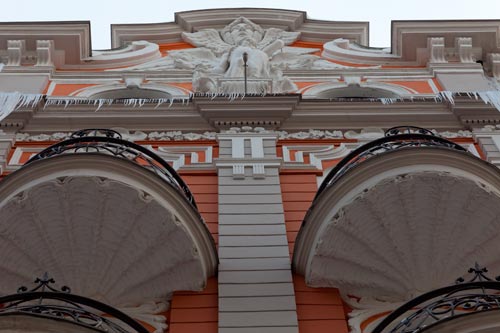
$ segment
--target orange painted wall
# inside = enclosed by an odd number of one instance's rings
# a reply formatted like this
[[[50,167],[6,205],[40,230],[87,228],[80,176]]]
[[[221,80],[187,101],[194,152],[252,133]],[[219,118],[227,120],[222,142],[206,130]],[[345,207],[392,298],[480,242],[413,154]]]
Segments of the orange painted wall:
[[[218,329],[218,285],[217,278],[214,277],[208,280],[205,290],[198,292],[175,292],[173,296],[169,313],[169,333],[192,333],[196,332],[211,333],[217,333]],[[181,172],[180,175],[188,186],[194,197],[200,213],[207,225],[217,245],[218,243],[218,178],[216,173],[208,171],[199,173],[193,172]]]
[[[56,84],[56,85],[54,89],[51,94],[53,96],[67,96],[76,91],[82,89],[94,86],[97,84]]]
[[[218,329],[218,283],[216,278],[212,278],[208,280],[205,290],[198,292],[175,292],[172,299],[169,317],[169,333],[217,333]]]
[[[300,333],[348,333],[348,328],[347,321],[343,303],[337,289],[331,288],[313,288],[307,287],[303,277],[295,274],[293,277],[297,308],[297,313]]]
[[[210,172],[196,173],[180,172],[180,175],[188,186],[194,197],[200,213],[207,225],[207,226],[215,240],[218,244],[218,179],[215,172],[211,173]]]
[[[401,86],[409,88],[414,90],[418,92],[419,93],[425,93],[430,94],[434,93],[431,87],[428,82],[429,81],[380,81],[387,83]]]
[[[346,314],[343,303],[340,297],[338,290],[333,288],[311,288],[306,286],[303,276],[294,275],[293,280],[296,298],[297,312],[300,333],[348,333]],[[291,256],[293,255],[293,249],[298,232],[305,215],[310,206],[317,191],[316,171],[312,171],[308,173],[289,173],[280,175],[281,186],[288,242]]]
[[[290,253],[292,255],[295,240],[306,212],[310,206],[317,190],[316,177],[316,173],[310,172],[312,173],[281,174],[280,177],[282,196],[285,215],[285,220]]]

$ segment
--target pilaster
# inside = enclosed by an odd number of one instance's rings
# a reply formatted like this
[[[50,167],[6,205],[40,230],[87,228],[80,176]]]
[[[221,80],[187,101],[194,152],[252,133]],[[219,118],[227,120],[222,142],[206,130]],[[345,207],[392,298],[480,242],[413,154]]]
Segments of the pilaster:
[[[269,133],[245,133],[234,132],[218,134],[220,153],[216,163],[219,180],[219,333],[236,332],[298,332],[295,298],[285,225],[283,203],[281,195],[279,172],[281,161],[276,155],[276,135]]]
[[[8,161],[8,157],[12,147],[15,141],[15,134],[8,134],[0,130],[0,175],[2,175],[6,170]]]

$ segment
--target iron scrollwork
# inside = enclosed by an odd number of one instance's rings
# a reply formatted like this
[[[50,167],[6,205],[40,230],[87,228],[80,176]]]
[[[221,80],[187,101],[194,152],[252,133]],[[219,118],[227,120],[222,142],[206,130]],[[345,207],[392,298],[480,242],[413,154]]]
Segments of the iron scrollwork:
[[[67,153],[95,153],[111,155],[131,161],[155,173],[168,183],[172,185],[196,208],[196,204],[194,198],[187,186],[181,178],[169,164],[152,151],[140,145],[122,139],[121,135],[116,131],[108,129],[84,129],[73,133],[69,139],[50,146],[31,158],[26,164],[39,160]]]
[[[62,321],[87,328],[91,329],[97,332],[108,333],[128,333],[132,332],[145,333],[149,331],[139,323],[127,315],[120,311],[103,303],[81,296],[70,294],[70,287],[64,286],[59,290],[52,286],[56,282],[45,273],[42,278],[37,278],[34,282],[38,285],[29,291],[27,287],[23,286],[18,289],[18,293],[6,296],[0,297],[0,304],[3,305],[0,309],[0,317],[15,315],[23,315],[51,320]]]
[[[325,178],[317,192],[316,198],[327,188],[331,186],[347,172],[356,166],[373,157],[391,151],[401,149],[417,147],[438,147],[462,151],[466,151],[466,149],[455,143],[435,135],[429,130],[423,128],[412,126],[402,126],[390,128],[386,131],[384,137],[370,142],[354,150],[338,163]]]
[[[473,277],[468,282],[463,278],[456,279],[456,284],[429,292],[414,299],[401,306],[386,317],[371,333],[378,333],[386,332],[393,333],[417,333],[441,322],[456,317],[484,311],[495,310],[500,310],[500,276],[494,280],[486,276],[487,268],[481,268],[477,263],[474,268],[469,269],[468,273],[474,273]],[[400,320],[399,318],[412,311],[414,312]]]

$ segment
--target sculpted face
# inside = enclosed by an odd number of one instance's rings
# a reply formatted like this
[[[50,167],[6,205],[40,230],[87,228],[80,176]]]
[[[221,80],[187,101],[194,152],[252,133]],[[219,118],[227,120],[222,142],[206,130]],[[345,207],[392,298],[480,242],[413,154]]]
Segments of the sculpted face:
[[[231,28],[230,33],[236,45],[243,45],[247,43],[250,43],[255,44],[257,41],[255,37],[254,36],[254,32],[252,27],[246,23],[242,22],[235,25]]]

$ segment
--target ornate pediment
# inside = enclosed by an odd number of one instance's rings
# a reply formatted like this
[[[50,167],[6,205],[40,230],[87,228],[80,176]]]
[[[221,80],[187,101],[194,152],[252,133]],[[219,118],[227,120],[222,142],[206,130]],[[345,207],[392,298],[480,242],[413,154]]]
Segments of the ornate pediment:
[[[192,33],[182,32],[182,39],[197,48],[172,51],[165,57],[130,68],[136,70],[166,70],[181,69],[193,71],[193,90],[200,93],[249,94],[284,93],[297,91],[297,87],[289,78],[283,75],[282,70],[293,69],[332,69],[346,67],[323,59],[313,53],[320,49],[293,47],[286,46],[296,41],[300,37],[300,32],[291,32],[278,28],[264,28],[244,17],[239,17],[221,29],[205,29]]]

